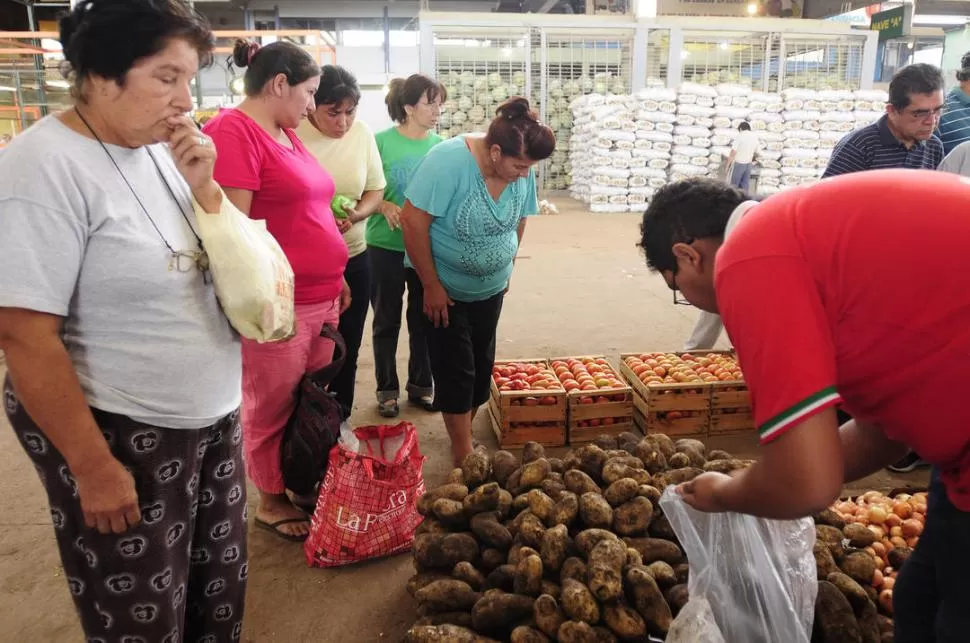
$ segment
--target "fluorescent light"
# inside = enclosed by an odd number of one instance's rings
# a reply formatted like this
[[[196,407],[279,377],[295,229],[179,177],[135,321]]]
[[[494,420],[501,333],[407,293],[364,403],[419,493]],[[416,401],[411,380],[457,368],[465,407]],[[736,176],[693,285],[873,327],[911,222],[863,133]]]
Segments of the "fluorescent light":
[[[950,26],[965,25],[970,19],[966,16],[942,15],[923,14],[913,15],[912,22],[913,25],[933,25]]]
[[[7,86],[0,86],[0,92],[17,92],[16,88]]]
[[[657,17],[658,9],[658,0],[637,0],[635,7],[635,14],[637,18],[653,18]]]
[[[719,48],[722,50],[726,50],[730,47],[729,46],[728,42],[724,41],[723,41],[719,43]]]
[[[68,89],[71,85],[67,81],[63,80],[48,80],[44,82],[47,87],[58,89]]]
[[[754,15],[756,14],[758,10],[758,6],[754,3],[749,3],[747,6],[747,13],[750,15]]]

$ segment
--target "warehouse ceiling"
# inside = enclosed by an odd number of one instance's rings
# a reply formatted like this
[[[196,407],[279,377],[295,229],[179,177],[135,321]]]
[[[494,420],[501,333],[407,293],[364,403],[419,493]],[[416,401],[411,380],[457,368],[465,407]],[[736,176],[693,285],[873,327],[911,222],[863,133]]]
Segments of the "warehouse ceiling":
[[[359,0],[354,4],[367,8],[362,13],[371,13],[373,7],[387,5],[392,9],[406,7],[413,8],[415,14],[420,9],[428,9],[434,11],[487,11],[521,13],[583,13],[585,8],[585,0],[408,0],[387,2],[386,0]],[[321,10],[326,11],[326,5],[334,5],[334,13],[346,14],[346,3],[315,0],[284,0],[277,2],[273,0],[195,0],[197,4],[204,10],[220,5],[242,9],[247,8],[259,10],[272,9],[274,5],[281,5],[281,12],[292,13],[302,4],[313,6],[312,15],[318,15]]]
[[[851,10],[864,8],[875,3],[874,0],[804,0],[804,18],[819,19],[841,14]],[[951,15],[958,16],[970,14],[970,3],[966,0],[920,0],[916,4],[916,13],[927,15]]]

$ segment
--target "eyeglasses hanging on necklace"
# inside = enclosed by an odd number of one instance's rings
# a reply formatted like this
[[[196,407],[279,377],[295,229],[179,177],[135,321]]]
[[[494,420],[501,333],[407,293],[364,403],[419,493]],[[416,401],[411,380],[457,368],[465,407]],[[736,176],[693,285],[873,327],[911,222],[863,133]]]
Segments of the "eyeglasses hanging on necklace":
[[[200,271],[206,284],[211,283],[210,263],[201,238],[193,227],[189,218],[151,151],[146,148],[147,153],[164,185],[198,244],[198,250],[188,251],[177,251],[164,236],[131,184],[103,141],[80,111],[75,107],[74,111],[82,122],[99,144],[121,177],[144,214],[169,252],[169,259],[168,270],[183,273],[191,271],[193,266]]]

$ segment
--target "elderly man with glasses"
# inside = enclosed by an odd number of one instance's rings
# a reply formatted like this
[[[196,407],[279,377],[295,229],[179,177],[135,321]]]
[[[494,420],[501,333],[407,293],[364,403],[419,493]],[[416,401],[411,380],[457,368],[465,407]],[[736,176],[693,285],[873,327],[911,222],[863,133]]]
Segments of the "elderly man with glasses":
[[[890,84],[886,113],[879,120],[847,135],[837,145],[822,176],[826,178],[856,172],[881,169],[937,169],[944,157],[943,142],[934,134],[947,107],[944,92],[944,79],[940,69],[932,65],[920,63],[904,67],[897,71]],[[898,473],[908,472],[928,464],[916,453],[911,451],[888,469]]]
[[[921,63],[907,66],[897,71],[890,84],[886,114],[874,123],[850,133],[837,144],[823,174],[824,178],[855,172],[878,169],[924,169],[935,170],[944,157],[942,142],[934,133],[945,108],[943,73],[935,66]]]

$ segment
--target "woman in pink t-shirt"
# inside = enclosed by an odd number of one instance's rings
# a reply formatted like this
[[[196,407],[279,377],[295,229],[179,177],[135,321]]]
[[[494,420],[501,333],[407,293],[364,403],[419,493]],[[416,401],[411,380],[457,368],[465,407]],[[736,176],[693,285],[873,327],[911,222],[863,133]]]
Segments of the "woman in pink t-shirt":
[[[349,255],[329,206],[335,193],[334,181],[296,137],[294,130],[315,107],[314,96],[319,84],[320,68],[309,54],[290,42],[277,42],[264,47],[237,40],[233,55],[235,65],[247,68],[244,79],[246,98],[236,109],[224,110],[203,128],[216,144],[218,155],[214,177],[237,207],[254,219],[263,219],[291,262],[295,275],[297,335],[287,342],[265,344],[243,341],[243,408],[244,450],[249,476],[260,493],[255,523],[289,540],[305,540],[309,527],[308,517],[287,498],[281,468],[281,445],[284,428],[295,407],[295,392],[304,374],[320,369],[332,360],[334,343],[319,336],[323,323],[338,324],[340,314],[350,305],[350,291],[343,277]]]

